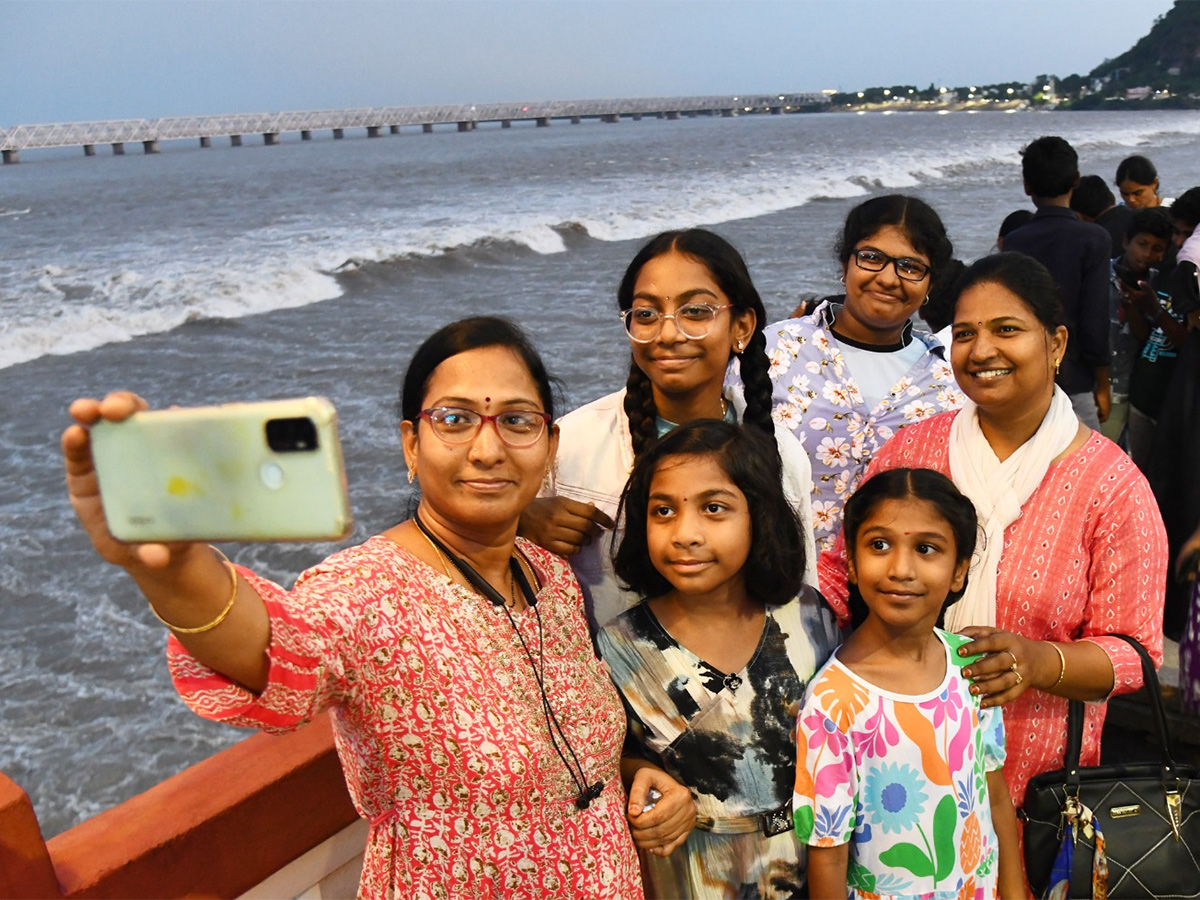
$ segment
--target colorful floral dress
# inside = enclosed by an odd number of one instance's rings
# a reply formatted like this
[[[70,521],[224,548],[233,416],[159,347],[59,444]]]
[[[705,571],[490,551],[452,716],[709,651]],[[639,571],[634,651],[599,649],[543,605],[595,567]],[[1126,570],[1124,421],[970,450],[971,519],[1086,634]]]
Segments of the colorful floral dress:
[[[809,455],[812,469],[814,530],[818,552],[830,549],[841,526],[842,505],[859,483],[873,454],[901,427],[923,420],[945,410],[960,407],[963,398],[944,355],[944,347],[931,335],[913,330],[910,322],[905,329],[905,339],[919,340],[927,350],[875,408],[868,407],[846,362],[832,328],[837,307],[825,302],[809,316],[777,323],[765,329],[773,390],[773,419],[793,431]]]
[[[954,652],[969,639],[937,630],[946,653],[946,674],[940,686],[925,695],[902,695],[874,686],[832,657],[813,680],[800,715],[794,810],[796,829],[802,841],[821,848],[851,843],[847,880],[850,897],[915,898],[926,900],[982,900],[997,897],[998,845],[992,822],[985,774],[1002,766],[1005,756],[1002,717],[998,708],[981,709],[960,669],[968,663]]]
[[[805,849],[792,830],[789,804],[794,778],[794,722],[806,683],[840,640],[830,613],[814,590],[808,588],[794,601],[768,609],[760,642],[747,666],[738,673],[722,673],[675,641],[644,602],[622,614],[598,633],[598,646],[625,700],[629,718],[628,753],[650,759],[694,793],[698,812],[697,824],[684,845],[666,859],[649,854],[641,855],[648,897],[724,900],[729,897],[782,899],[805,896]]]
[[[331,709],[338,751],[355,808],[371,823],[358,897],[409,900],[413,898],[642,898],[637,859],[625,820],[624,797],[618,769],[626,722],[620,700],[590,644],[577,583],[563,560],[525,541],[517,544],[540,575],[537,606],[512,617],[544,675],[545,692],[589,783],[603,781],[603,793],[585,810],[576,809],[577,788],[550,739],[542,699],[531,664],[505,611],[453,582],[383,536],[375,536],[303,573],[291,593],[245,570],[239,570],[264,598],[271,621],[269,684],[258,697],[194,660],[173,637],[168,655],[177,689],[195,712],[212,719],[273,732],[298,729],[320,710]]]
[[[996,626],[1031,639],[1064,642],[1087,640],[1103,649],[1114,667],[1114,695],[1138,689],[1142,683],[1141,660],[1126,642],[1108,635],[1119,633],[1137,637],[1159,667],[1162,660],[1163,588],[1166,582],[1167,546],[1165,531],[1150,487],[1130,458],[1109,440],[1094,431],[1083,447],[1052,464],[1016,520],[1006,528],[997,584]],[[1022,806],[1027,784],[1034,775],[1063,766],[1066,741],[1068,700],[1031,688],[1003,707],[1007,740],[1005,776],[1014,805]],[[894,468],[929,468],[951,477],[948,455],[949,435],[956,412],[949,412],[904,430],[873,458],[867,477]],[[842,621],[848,621],[845,552],[840,539],[832,552],[822,554],[818,566],[821,590]],[[1086,703],[1081,758],[1083,765],[1098,765],[1106,703]]]

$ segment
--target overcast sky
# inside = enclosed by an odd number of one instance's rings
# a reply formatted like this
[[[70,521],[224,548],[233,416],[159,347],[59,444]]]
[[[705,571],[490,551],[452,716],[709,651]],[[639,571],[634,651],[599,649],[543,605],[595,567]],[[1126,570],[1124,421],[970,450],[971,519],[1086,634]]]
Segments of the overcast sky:
[[[42,0],[0,0],[0,126],[45,122],[390,105],[799,91],[904,84],[949,86],[1031,79],[1040,73],[1081,74],[1132,46],[1171,5],[1171,0],[798,0],[790,2],[703,0],[509,0],[377,2],[326,0],[203,2],[172,0],[53,2]]]

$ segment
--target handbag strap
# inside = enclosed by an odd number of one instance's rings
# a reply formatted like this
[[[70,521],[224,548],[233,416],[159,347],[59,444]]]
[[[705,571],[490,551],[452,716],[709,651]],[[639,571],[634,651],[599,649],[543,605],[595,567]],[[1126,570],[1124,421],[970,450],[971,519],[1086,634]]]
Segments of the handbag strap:
[[[1135,650],[1141,661],[1144,687],[1149,699],[1159,739],[1164,780],[1174,777],[1175,765],[1170,749],[1170,740],[1167,720],[1156,670],[1146,649],[1137,639],[1127,635],[1114,633],[1105,636],[1117,638],[1127,643]],[[1068,783],[1078,784],[1084,715],[1084,702],[1071,699],[1068,710],[1068,729],[1065,762]]]

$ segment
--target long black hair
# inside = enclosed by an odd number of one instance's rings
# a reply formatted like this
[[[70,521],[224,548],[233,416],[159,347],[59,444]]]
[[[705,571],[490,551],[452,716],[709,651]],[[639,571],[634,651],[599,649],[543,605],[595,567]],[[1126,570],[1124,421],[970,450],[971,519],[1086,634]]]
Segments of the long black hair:
[[[746,406],[742,421],[773,436],[774,426],[771,418],[772,392],[764,329],[767,323],[766,311],[743,258],[729,242],[715,233],[702,229],[665,231],[653,238],[640,249],[627,268],[618,288],[618,305],[622,311],[632,308],[635,285],[643,267],[651,260],[674,251],[703,263],[732,306],[731,316],[752,309],[756,318],[755,330],[739,357]],[[657,437],[656,419],[657,413],[650,378],[631,360],[624,407],[629,423],[635,457],[640,456]]]
[[[701,419],[677,427],[656,441],[638,457],[621,498],[617,519],[625,522],[625,533],[614,555],[614,572],[627,587],[644,597],[658,597],[670,591],[673,585],[651,564],[647,536],[649,497],[653,478],[661,462],[669,457],[706,457],[715,460],[718,466],[746,497],[751,519],[751,547],[744,567],[749,573],[745,584],[752,597],[771,605],[785,604],[800,591],[807,562],[802,526],[781,487],[781,470],[776,442],[758,429],[711,419]]]

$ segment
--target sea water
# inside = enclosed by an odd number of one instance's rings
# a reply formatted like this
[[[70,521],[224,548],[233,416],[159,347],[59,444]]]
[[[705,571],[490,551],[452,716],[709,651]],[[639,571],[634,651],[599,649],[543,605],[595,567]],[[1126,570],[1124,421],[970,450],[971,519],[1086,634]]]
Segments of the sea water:
[[[838,290],[832,244],[848,208],[874,192],[901,191],[922,196],[942,214],[961,259],[989,253],[1004,215],[1024,206],[1018,149],[1040,134],[1062,134],[1079,150],[1082,171],[1111,178],[1120,159],[1134,152],[1151,156],[1171,197],[1199,182],[1200,115],[1193,112],[1115,113],[895,113],[625,121],[615,124],[481,126],[477,131],[302,141],[290,134],[276,147],[168,144],[155,156],[33,152],[0,173],[0,768],[29,793],[49,837],[242,738],[244,733],[194,717],[173,694],[163,656],[165,634],[127,577],[96,558],[66,502],[58,442],[72,398],[130,387],[160,406],[317,394],[329,396],[340,410],[357,542],[403,518],[410,498],[399,451],[396,404],[400,376],[413,350],[433,329],[467,314],[509,315],[531,330],[572,407],[623,385],[629,354],[616,312],[615,285],[641,241],[662,229],[702,225],[716,229],[743,250],[771,317],[784,318],[802,297]],[[230,556],[285,584],[338,545],[229,545]]]

